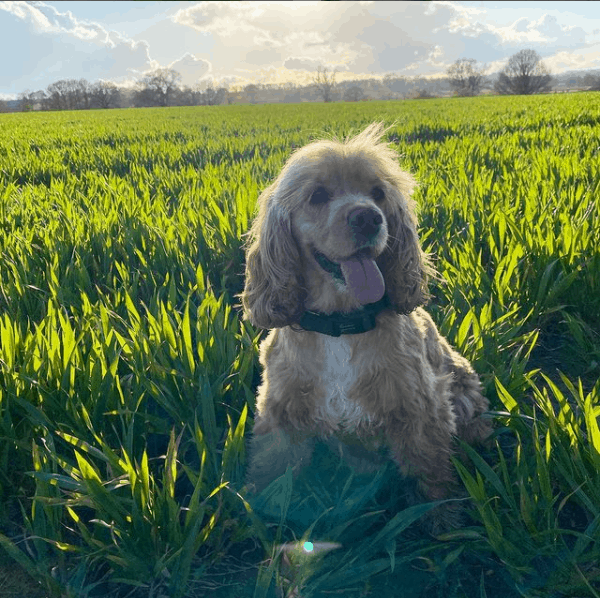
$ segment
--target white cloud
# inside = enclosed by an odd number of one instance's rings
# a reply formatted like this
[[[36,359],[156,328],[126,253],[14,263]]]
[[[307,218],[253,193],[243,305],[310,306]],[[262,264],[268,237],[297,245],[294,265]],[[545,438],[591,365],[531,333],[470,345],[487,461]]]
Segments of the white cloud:
[[[104,41],[108,32],[100,25],[76,19],[70,11],[63,13],[59,12],[55,7],[43,2],[1,2],[0,8],[12,14],[22,20],[31,23],[38,32],[49,33],[65,33],[82,40],[97,40]]]
[[[419,2],[254,2],[202,2],[180,10],[172,17],[176,22],[214,40],[213,71],[222,75],[232,72],[251,74],[258,71],[275,73],[284,78],[306,77],[320,65],[334,67],[341,71],[364,75],[404,71],[425,74],[443,73],[457,58],[474,57],[491,66],[500,65],[513,53],[528,46],[545,55],[582,47],[585,43],[585,33],[581,28],[562,25],[554,15],[537,13],[535,18],[525,17],[501,26],[487,18],[486,6],[475,7],[449,1]]]
[[[100,24],[78,19],[69,11],[61,12],[55,7],[43,2],[0,2],[0,9],[9,14],[2,19],[10,19],[11,33],[22,32],[14,37],[27,39],[28,45],[26,53],[13,49],[10,64],[0,75],[0,86],[15,86],[15,92],[28,88],[45,87],[56,79],[85,78],[91,81],[101,79],[125,82],[152,66],[148,44],[142,40],[134,41],[117,32],[108,30]],[[20,82],[27,75],[26,85]]]
[[[43,88],[59,78],[113,79],[120,84],[160,66],[178,69],[185,84],[191,85],[207,77],[231,83],[309,81],[318,65],[337,69],[340,78],[379,76],[389,72],[425,75],[442,74],[457,58],[474,58],[490,66],[489,72],[502,66],[513,53],[528,47],[536,50],[556,73],[568,68],[598,67],[600,19],[583,20],[580,14],[566,18],[555,6],[524,2],[523,11],[485,1],[476,7],[455,1],[411,2],[271,2],[257,1],[221,2],[139,3],[140,8],[123,8],[118,16],[107,14],[112,20],[79,18],[81,14],[99,14],[97,9],[90,13],[62,10],[62,3],[49,0],[37,2],[0,2],[0,29],[11,33],[0,37],[0,54],[11,56],[0,71],[0,92]],[[126,26],[135,22],[134,32]],[[118,3],[97,3],[112,6]]]
[[[284,62],[284,68],[292,70],[300,70],[315,71],[322,63],[317,59],[311,59],[295,57],[288,57]]]
[[[559,52],[550,57],[543,59],[546,66],[554,73],[559,73],[566,70],[589,69],[600,69],[600,45],[596,44],[578,53],[565,51]]]
[[[211,1],[209,2],[200,2],[190,7],[179,10],[172,18],[177,23],[191,27],[199,32],[212,33],[221,37],[231,37],[260,31],[261,27],[255,24],[265,12],[261,2],[231,2]]]
[[[182,75],[182,84],[191,86],[197,83],[198,80],[208,76],[211,71],[211,64],[202,58],[197,57],[187,52],[185,55],[168,65],[171,68],[177,71]]]
[[[289,68],[289,77],[293,78],[297,71],[314,71],[318,65],[334,67],[341,71],[350,71],[362,74],[400,70],[416,58],[418,63],[424,63],[437,44],[426,39],[429,35],[429,23],[434,24],[454,13],[451,5],[441,4],[432,11],[429,4],[413,2],[342,2],[338,3],[318,2],[253,2],[203,2],[180,10],[173,16],[173,20],[200,33],[214,37],[213,65],[220,64],[223,74],[230,67],[244,69],[275,67],[279,72]]]
[[[149,45],[144,41],[136,41],[125,38],[116,32],[110,32],[108,38],[109,42],[103,52],[105,64],[110,67],[106,73],[106,78],[119,77],[125,77],[132,73],[137,73],[145,70],[158,64],[150,59]]]
[[[586,42],[586,32],[580,27],[573,27],[560,24],[555,15],[545,14],[535,20],[524,17],[518,19],[508,27],[487,28],[499,38],[500,43],[511,46],[530,44],[534,49],[544,47],[551,49],[556,49],[568,47],[583,47]]]
[[[437,44],[429,53],[427,59],[427,63],[436,66],[440,65],[440,66],[444,65],[444,51],[442,47]]]
[[[0,10],[7,12],[24,21],[29,21],[38,29],[44,31],[50,30],[52,26],[50,22],[44,14],[38,10],[32,5],[26,2],[16,1],[8,1],[4,2],[0,2]]]

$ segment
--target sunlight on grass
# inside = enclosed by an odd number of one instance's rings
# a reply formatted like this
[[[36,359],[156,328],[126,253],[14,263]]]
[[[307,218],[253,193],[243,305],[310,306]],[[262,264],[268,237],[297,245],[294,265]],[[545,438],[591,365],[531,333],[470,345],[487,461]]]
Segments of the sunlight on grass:
[[[437,597],[600,596],[600,241],[599,106],[596,93],[566,95],[338,104],[120,110],[1,115],[0,150],[0,545],[5,556],[27,573],[47,597],[245,595],[270,596],[276,584],[288,595],[399,595]],[[387,469],[364,481],[341,469],[301,485],[283,476],[261,503],[248,502],[244,488],[245,444],[254,411],[259,331],[242,320],[237,296],[243,285],[244,259],[242,239],[252,220],[257,198],[294,149],[330,131],[342,137],[378,120],[397,123],[388,135],[403,167],[417,175],[420,234],[437,270],[430,308],[443,334],[476,366],[492,405],[497,429],[490,447],[479,453],[468,447],[455,465],[466,492],[464,527],[437,538],[425,537],[413,525],[432,505],[404,507],[395,474]]]

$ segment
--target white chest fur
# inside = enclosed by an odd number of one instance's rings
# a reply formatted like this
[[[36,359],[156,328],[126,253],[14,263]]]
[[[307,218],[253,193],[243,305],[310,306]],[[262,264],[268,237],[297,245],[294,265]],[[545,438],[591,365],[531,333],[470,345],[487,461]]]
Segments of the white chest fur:
[[[357,366],[352,361],[352,351],[348,340],[343,337],[324,337],[322,347],[323,354],[317,357],[324,359],[321,371],[321,383],[324,390],[324,400],[318,407],[318,417],[335,429],[354,430],[360,422],[366,420],[368,416],[360,405],[349,398],[349,394],[358,377]]]

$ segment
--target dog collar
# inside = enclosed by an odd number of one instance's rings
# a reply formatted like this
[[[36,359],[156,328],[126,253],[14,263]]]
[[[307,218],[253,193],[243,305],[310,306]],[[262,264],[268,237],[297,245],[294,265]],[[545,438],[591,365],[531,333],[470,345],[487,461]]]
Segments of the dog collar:
[[[343,334],[358,334],[373,330],[376,326],[376,317],[380,312],[392,306],[387,294],[378,301],[374,303],[365,305],[361,309],[350,312],[334,312],[329,314],[307,311],[301,317],[299,324],[304,330],[317,332],[331,336],[338,337]]]

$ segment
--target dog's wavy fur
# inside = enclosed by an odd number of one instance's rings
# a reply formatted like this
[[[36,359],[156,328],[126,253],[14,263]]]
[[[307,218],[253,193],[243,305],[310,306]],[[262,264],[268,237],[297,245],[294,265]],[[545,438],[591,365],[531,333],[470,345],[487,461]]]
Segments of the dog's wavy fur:
[[[470,443],[483,440],[490,434],[490,425],[482,416],[489,406],[481,392],[479,379],[468,361],[451,348],[421,305],[428,299],[427,280],[432,271],[417,237],[417,220],[411,195],[416,181],[398,166],[395,153],[380,140],[386,131],[376,122],[357,136],[344,142],[329,140],[315,142],[295,152],[272,185],[259,196],[259,212],[249,233],[243,306],[253,325],[271,329],[259,352],[264,375],[258,391],[249,480],[258,492],[290,465],[296,472],[310,461],[314,440],[327,438],[343,447],[350,461],[357,463],[380,449],[387,449],[403,474],[417,477],[419,498],[437,500],[451,496],[456,487],[451,460],[454,435]],[[328,314],[362,309],[358,299],[315,260],[315,251],[338,263],[360,250],[369,252],[381,272],[392,307],[378,314],[375,330],[336,337],[300,329],[299,320],[306,310]],[[366,248],[348,221],[355,210],[366,210],[379,223]],[[329,194],[312,203],[312,193],[323,188]],[[451,520],[445,514],[441,526]]]

